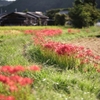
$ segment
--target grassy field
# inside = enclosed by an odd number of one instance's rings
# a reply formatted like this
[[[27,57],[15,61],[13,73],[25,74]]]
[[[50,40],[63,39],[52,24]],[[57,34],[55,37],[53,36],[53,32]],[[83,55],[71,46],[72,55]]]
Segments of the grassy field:
[[[98,63],[100,59],[96,59],[98,60],[97,62],[92,64],[90,60],[89,63],[82,64],[80,59],[75,59],[76,53],[71,52],[72,55],[59,55],[55,53],[55,50],[51,49],[51,50],[44,48],[45,43],[47,43],[53,41],[53,46],[55,46],[58,51],[57,47],[62,46],[62,45],[66,47],[65,43],[70,40],[88,37],[93,37],[100,36],[100,27],[94,27],[79,29],[75,29],[64,27],[45,26],[41,27],[34,26],[23,27],[19,26],[13,27],[0,27],[0,67],[1,65],[0,72],[0,98],[4,98],[0,100],[100,100],[100,64]],[[6,78],[3,77],[7,76],[7,80],[13,79],[9,77],[15,76],[15,78],[17,74],[18,75],[22,78],[16,81],[20,83],[22,79],[26,77],[31,79],[34,81],[28,85],[22,86],[19,84],[13,86],[13,90],[12,88],[8,89],[13,85],[6,85],[8,82],[5,82]],[[16,73],[15,69],[12,69],[17,66],[20,69],[18,66],[24,66],[25,70],[26,71],[18,71],[20,72]],[[27,70],[32,67],[30,66],[35,66],[37,67],[30,70]],[[95,59],[90,56],[85,56],[89,59]],[[94,64],[96,64],[96,68],[94,68]],[[38,71],[37,65],[40,69]],[[11,67],[11,69],[7,67],[7,66]],[[16,84],[15,80],[13,84]],[[59,35],[57,32],[59,32],[60,31]],[[74,46],[70,46],[71,48]],[[45,33],[45,35],[42,34]],[[42,30],[44,31],[39,31]],[[84,51],[80,52],[81,53]],[[83,57],[82,60],[84,59]],[[78,66],[79,68],[76,67]],[[4,78],[3,80],[2,77]]]

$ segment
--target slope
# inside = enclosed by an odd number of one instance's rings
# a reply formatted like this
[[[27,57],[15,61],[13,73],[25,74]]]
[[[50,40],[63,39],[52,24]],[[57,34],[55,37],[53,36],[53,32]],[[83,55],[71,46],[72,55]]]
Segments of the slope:
[[[6,6],[12,3],[13,2],[9,1],[11,2],[5,1],[0,0],[0,8],[2,6]]]
[[[75,0],[69,0],[71,1],[67,0],[18,0],[16,1],[4,8],[2,9],[9,11],[7,12],[12,11],[14,11],[16,8],[18,11],[22,11],[28,9],[30,11],[45,11],[49,9],[60,8],[64,8],[71,7],[72,6],[72,2]]]
[[[27,9],[27,10],[32,11],[41,11],[45,12],[46,10],[58,8],[65,8],[72,7],[74,0],[16,0],[16,1],[5,7],[3,8],[4,12],[5,10],[9,12],[15,11],[16,8],[18,12],[19,11],[23,11]],[[100,0],[96,0],[97,4],[97,7],[100,8]]]

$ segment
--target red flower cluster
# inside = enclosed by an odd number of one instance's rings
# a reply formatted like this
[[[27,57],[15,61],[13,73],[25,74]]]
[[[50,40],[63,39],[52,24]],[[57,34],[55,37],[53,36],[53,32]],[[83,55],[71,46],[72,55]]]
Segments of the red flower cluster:
[[[32,66],[28,68],[29,70],[34,71],[40,71],[40,67],[39,67],[35,65],[36,66]]]
[[[50,41],[45,39],[46,36],[50,36],[59,35],[62,33],[62,30],[58,29],[43,29],[41,30],[32,30],[34,31],[30,30],[29,31],[27,30],[26,32],[27,34],[32,33],[36,34],[35,35],[34,39],[34,43],[39,46],[42,47],[41,50],[43,49],[43,53],[45,49],[50,50],[52,51],[50,52],[53,52],[57,54],[57,57],[63,56],[63,58],[66,57],[68,57],[68,59],[72,59],[74,60],[69,60],[69,64],[70,63],[71,63],[70,61],[78,61],[78,64],[80,64],[80,66],[86,64],[90,64],[97,65],[97,67],[100,63],[100,56],[96,55],[94,55],[92,51],[89,49],[84,48],[84,47],[72,45],[73,44],[66,44],[58,42]],[[80,30],[78,29],[68,29],[68,33],[80,33]],[[47,53],[46,52],[47,56],[51,56]]]
[[[96,55],[94,55],[92,51],[89,49],[84,48],[84,47],[72,45],[73,44],[63,44],[63,43],[48,41],[50,42],[45,43],[42,45],[44,49],[45,48],[53,51],[60,56],[60,55],[64,55],[68,57],[68,56],[73,57],[76,59],[80,59],[81,64],[83,64],[91,62],[95,64],[99,62],[100,62],[100,56]],[[94,62],[95,61],[97,62]]]
[[[32,84],[33,80],[27,77],[22,77],[18,75],[17,76],[18,72],[22,72],[27,70],[32,71],[40,71],[40,67],[39,67],[35,65],[27,68],[20,66],[10,67],[12,66],[2,66],[0,69],[0,74],[1,72],[0,78],[0,82],[1,82],[6,85],[9,86],[9,89],[11,92],[16,91],[18,90],[18,86],[24,86]]]
[[[62,34],[62,30],[60,29],[43,29],[41,30],[25,30],[25,34],[42,34],[44,36],[53,36]]]
[[[30,68],[26,68],[22,66],[14,66],[16,67],[8,66],[3,66],[0,68],[0,72],[3,73],[16,74],[14,73],[22,72],[27,70],[34,71],[40,71],[40,67],[39,67],[35,65],[33,66],[28,67]]]
[[[25,71],[25,67],[19,66],[12,67],[10,66],[4,66],[0,68],[1,73],[2,72],[14,74],[15,73]]]
[[[53,36],[62,34],[62,30],[60,29],[42,29],[44,30],[40,30],[40,32],[38,32],[46,36]]]
[[[16,99],[12,96],[7,96],[0,94],[0,100],[14,100]]]
[[[0,82],[4,83],[4,84],[8,85],[11,92],[19,90],[18,89],[17,85],[18,86],[21,85],[19,86],[24,86],[32,84],[33,80],[29,78],[26,77],[24,78],[20,76],[16,75],[12,76],[8,76],[0,75]]]

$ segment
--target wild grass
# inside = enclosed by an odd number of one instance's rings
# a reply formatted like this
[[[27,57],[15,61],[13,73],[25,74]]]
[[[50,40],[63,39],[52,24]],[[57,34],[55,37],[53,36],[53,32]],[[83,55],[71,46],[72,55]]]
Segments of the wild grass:
[[[100,32],[99,27],[94,27],[96,26],[88,28],[79,29],[75,29],[75,30],[79,30],[81,32],[68,33],[68,29],[72,29],[73,31],[73,28],[69,28],[63,27],[63,33],[65,33],[60,35],[60,36],[49,38],[55,41],[57,41],[66,42],[71,40],[74,39],[82,38],[91,37],[99,36],[100,34]]]
[[[68,28],[64,27],[55,27],[51,26],[47,27],[48,26],[38,27],[32,27],[34,26],[24,27],[16,26],[14,27],[0,27],[0,66],[9,65],[15,66],[16,65],[22,65],[26,67],[32,65],[36,64],[41,66],[41,70],[38,72],[32,72],[28,71],[20,73],[20,75],[24,77],[28,77],[35,80],[34,81],[30,88],[28,87],[24,88],[18,92],[12,93],[8,92],[5,90],[4,90],[3,86],[0,81],[0,94],[11,95],[12,95],[17,98],[14,100],[100,100],[100,73],[90,70],[92,71],[86,72],[81,72],[77,70],[70,69],[68,70],[66,69],[62,70],[61,65],[57,67],[55,62],[54,59],[50,59],[51,60],[51,64],[49,63],[48,65],[49,60],[48,61],[46,57],[43,58],[41,55],[40,49],[34,46],[33,41],[33,36],[24,34],[24,30],[33,29],[53,28],[59,28],[63,30],[63,34],[59,36],[53,37],[51,37],[49,38],[56,41],[65,42],[72,39],[82,38],[91,36],[96,37],[94,36],[100,35],[100,32],[98,27],[92,27],[88,28],[89,31],[86,32],[87,29],[81,29],[80,28],[80,33],[70,34],[67,32]]]

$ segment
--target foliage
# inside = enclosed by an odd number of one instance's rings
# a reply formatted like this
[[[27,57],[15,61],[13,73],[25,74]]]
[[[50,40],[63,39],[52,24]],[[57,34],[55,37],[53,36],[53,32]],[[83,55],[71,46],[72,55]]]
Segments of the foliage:
[[[54,19],[55,15],[59,12],[61,11],[65,11],[69,9],[67,8],[59,8],[55,9],[51,9],[46,11],[46,15],[51,19]]]
[[[46,14],[50,19],[54,19],[55,14],[59,12],[61,10],[59,9],[52,9],[47,11],[46,10]]]
[[[84,0],[84,3],[91,3],[94,7],[96,3],[96,0]]]
[[[65,17],[67,16],[65,14],[61,14],[57,13],[56,15],[55,13],[55,19],[54,17],[55,21],[55,25],[64,25],[66,20]]]
[[[74,3],[76,5],[82,4],[83,3],[82,0],[75,0]]]
[[[64,25],[66,20],[67,15],[66,14],[62,14],[58,13],[61,11],[65,11],[69,9],[67,8],[61,8],[63,9],[60,8],[58,9],[52,9],[47,11],[46,14],[50,19],[54,20],[54,24],[57,25]]]
[[[89,4],[83,4],[85,5],[81,4],[77,4],[79,5],[74,5],[74,7],[70,9],[69,14],[70,19],[71,17],[71,21],[74,27],[80,27],[78,28],[87,27],[94,25],[94,24],[98,19],[100,16],[100,14],[96,8]]]

